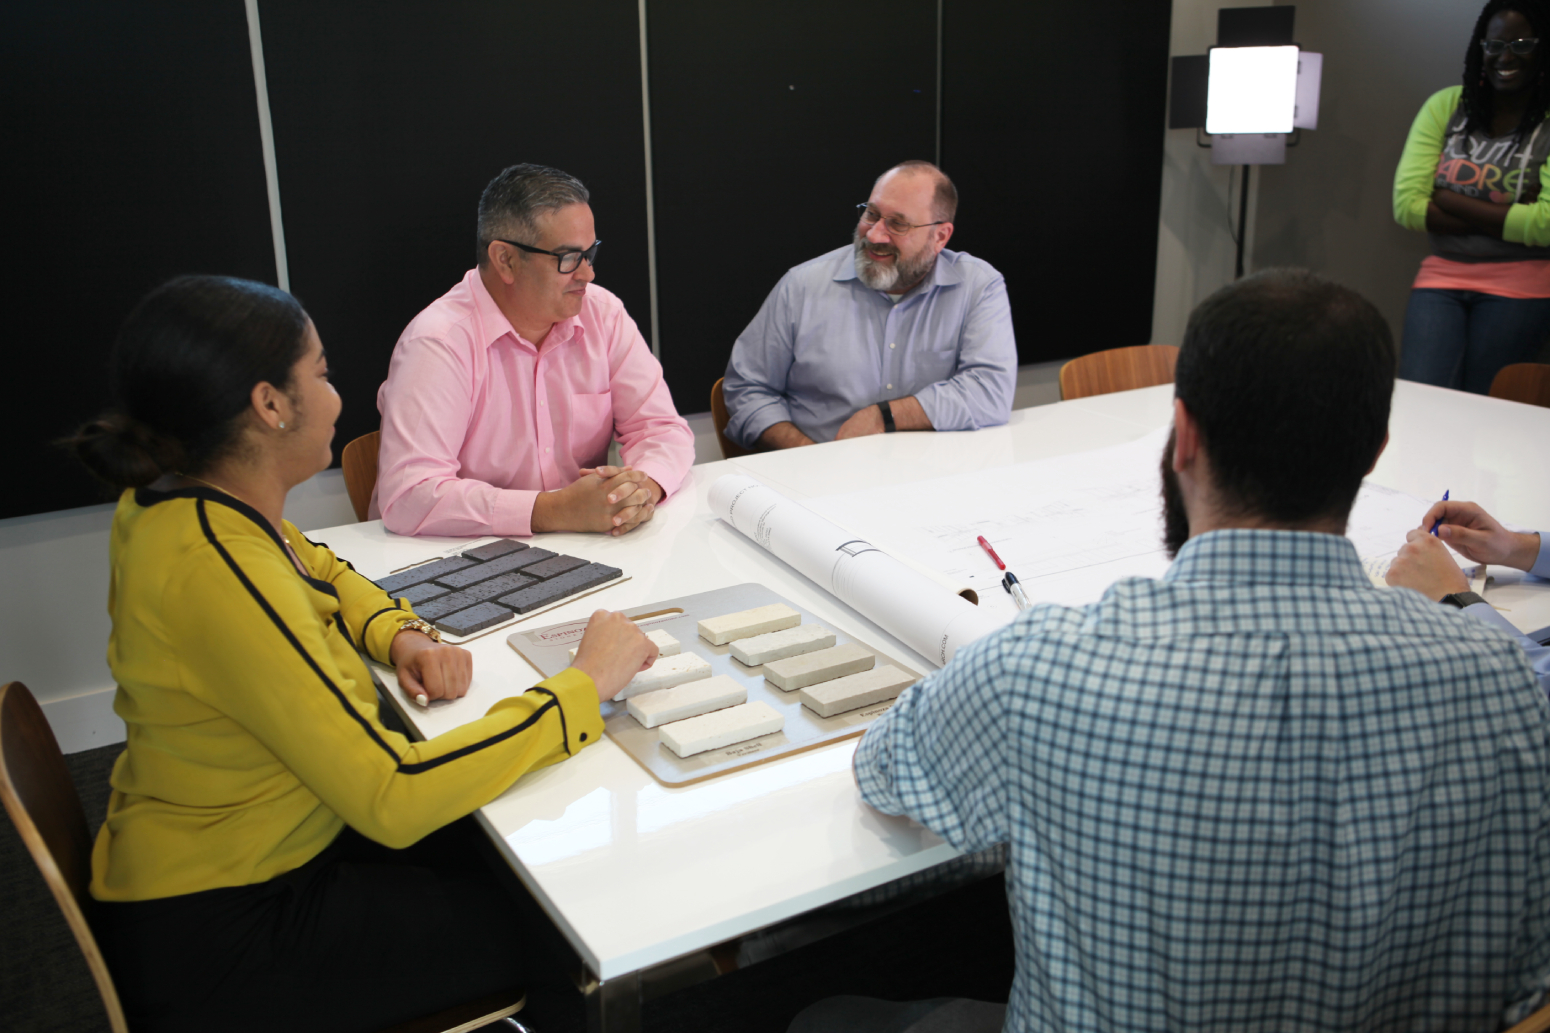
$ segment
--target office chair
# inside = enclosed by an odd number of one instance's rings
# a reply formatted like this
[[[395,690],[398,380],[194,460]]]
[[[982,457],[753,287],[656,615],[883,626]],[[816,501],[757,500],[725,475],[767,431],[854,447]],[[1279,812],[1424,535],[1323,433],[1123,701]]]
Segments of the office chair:
[[[1494,377],[1488,394],[1492,397],[1550,408],[1550,364],[1538,363],[1515,363],[1503,367]]]
[[[360,436],[347,444],[341,454],[341,466],[348,495],[358,521],[366,521],[371,497],[375,487],[378,473],[378,456],[381,436],[379,430]]]
[[[0,688],[0,798],[63,914],[90,969],[108,1017],[112,1033],[130,1033],[111,975],[86,918],[92,844],[83,810],[57,742],[36,700],[21,682],[12,682]],[[512,1017],[525,1006],[525,996],[514,998],[510,992],[493,995],[389,1028],[381,1033],[464,1033],[499,1021],[519,1033],[528,1029]]]
[[[1106,350],[1079,357],[1064,364],[1058,374],[1062,401],[1115,392],[1172,383],[1179,349],[1171,345],[1147,344]]]
[[[726,437],[725,430],[730,418],[724,399],[723,390],[723,377],[714,383],[711,393],[711,410],[717,439],[724,460],[753,454],[751,450],[739,446]]]

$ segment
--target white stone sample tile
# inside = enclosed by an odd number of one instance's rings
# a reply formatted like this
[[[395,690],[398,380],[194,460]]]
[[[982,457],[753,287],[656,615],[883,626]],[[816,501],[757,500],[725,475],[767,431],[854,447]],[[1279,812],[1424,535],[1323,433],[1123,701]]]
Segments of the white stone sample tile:
[[[917,679],[891,664],[859,673],[812,685],[802,689],[799,694],[800,702],[822,717],[830,717],[895,697]]]
[[[721,645],[731,641],[798,626],[801,622],[801,613],[782,603],[777,603],[738,612],[704,619],[698,622],[698,634],[713,645]]]
[[[814,684],[869,670],[875,666],[875,655],[865,647],[853,642],[768,663],[763,667],[766,679],[784,691],[792,691]]]
[[[646,632],[646,637],[659,646],[659,658],[677,655],[681,652],[681,644],[677,639],[665,630],[658,629]],[[576,659],[579,647],[570,648],[569,655],[572,662]]]
[[[768,633],[733,641],[730,647],[731,655],[746,665],[753,666],[834,646],[837,635],[819,625],[811,624]]]
[[[627,700],[627,710],[643,727],[652,728],[745,703],[747,699],[747,689],[730,676],[720,675],[670,688],[648,692]]]
[[[660,726],[661,742],[681,758],[745,741],[781,730],[784,725],[784,716],[764,702],[756,701]]]
[[[711,678],[712,668],[708,661],[694,653],[681,653],[667,658],[660,658],[647,669],[638,673],[619,693],[611,698],[615,701],[623,700],[648,692],[669,688],[692,681]]]

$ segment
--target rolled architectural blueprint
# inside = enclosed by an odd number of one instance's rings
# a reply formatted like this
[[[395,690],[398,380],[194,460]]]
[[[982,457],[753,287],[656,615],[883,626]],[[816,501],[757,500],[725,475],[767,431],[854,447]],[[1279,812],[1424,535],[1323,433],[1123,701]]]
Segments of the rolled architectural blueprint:
[[[746,475],[727,475],[713,483],[709,496],[711,508],[720,518],[931,661],[944,666],[957,650],[1001,626],[1004,620],[982,610],[925,575],[906,566],[869,543]]]

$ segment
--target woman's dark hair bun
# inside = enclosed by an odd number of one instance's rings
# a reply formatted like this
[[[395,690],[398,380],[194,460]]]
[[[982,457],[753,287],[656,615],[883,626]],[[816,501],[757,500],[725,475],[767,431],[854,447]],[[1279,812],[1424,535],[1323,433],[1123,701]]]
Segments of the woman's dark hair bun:
[[[118,488],[146,486],[167,472],[198,475],[238,447],[253,388],[264,381],[283,391],[291,388],[292,369],[305,352],[308,316],[299,303],[285,291],[252,281],[216,276],[181,276],[154,290],[132,310],[115,340],[108,366],[114,405],[63,443],[97,476]]]
[[[151,484],[166,473],[180,470],[184,464],[184,454],[178,443],[119,413],[110,412],[84,426],[64,443],[95,476],[116,488],[141,487]]]

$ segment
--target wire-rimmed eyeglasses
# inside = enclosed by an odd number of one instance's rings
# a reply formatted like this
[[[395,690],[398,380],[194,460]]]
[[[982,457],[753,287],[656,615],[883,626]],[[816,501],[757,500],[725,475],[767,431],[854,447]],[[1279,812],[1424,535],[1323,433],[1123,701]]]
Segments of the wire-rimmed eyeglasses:
[[[892,236],[903,236],[916,229],[945,223],[946,219],[924,224],[913,224],[895,215],[884,218],[879,210],[869,202],[856,205],[861,214],[861,222],[870,227],[881,220],[886,231]]]

